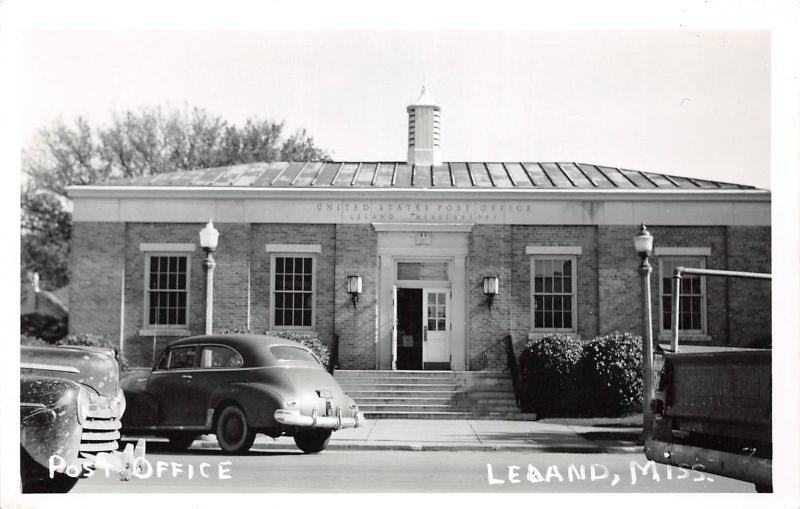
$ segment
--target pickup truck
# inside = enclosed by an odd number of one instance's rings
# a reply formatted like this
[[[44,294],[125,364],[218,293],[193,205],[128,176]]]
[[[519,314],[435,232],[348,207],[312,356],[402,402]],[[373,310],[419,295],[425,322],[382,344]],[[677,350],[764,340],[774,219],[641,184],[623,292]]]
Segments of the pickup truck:
[[[663,353],[663,365],[656,385],[655,396],[650,405],[650,411],[654,413],[653,426],[645,443],[645,453],[648,459],[661,463],[700,470],[754,483],[758,492],[772,492],[772,462],[771,349],[734,349],[695,353],[679,352],[677,334],[673,334],[671,350]],[[703,275],[768,279],[770,275],[677,267],[673,276],[673,316],[677,321],[680,289],[680,278],[683,273]],[[673,331],[678,330],[677,323],[673,323]]]

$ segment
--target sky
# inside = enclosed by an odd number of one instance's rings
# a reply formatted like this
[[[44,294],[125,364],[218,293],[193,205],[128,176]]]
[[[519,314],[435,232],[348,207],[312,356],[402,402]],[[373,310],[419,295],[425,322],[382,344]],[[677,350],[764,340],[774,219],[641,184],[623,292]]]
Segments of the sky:
[[[29,143],[38,129],[59,118],[67,122],[82,114],[98,125],[108,121],[111,111],[155,105],[202,107],[238,124],[253,116],[285,121],[290,130],[304,126],[336,160],[375,161],[406,160],[406,106],[415,100],[423,83],[442,109],[441,146],[444,161],[574,161],[747,184],[770,189],[770,36],[765,30],[640,30],[444,29],[335,30],[317,29],[208,30],[50,29],[27,30],[21,35],[22,144]]]

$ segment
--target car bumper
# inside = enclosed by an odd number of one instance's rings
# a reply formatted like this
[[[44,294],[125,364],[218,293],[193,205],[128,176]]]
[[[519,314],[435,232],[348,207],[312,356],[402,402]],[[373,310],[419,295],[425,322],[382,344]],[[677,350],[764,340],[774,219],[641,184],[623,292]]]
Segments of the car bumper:
[[[274,417],[277,422],[283,425],[292,426],[318,428],[328,428],[336,430],[346,428],[353,428],[362,426],[365,420],[361,412],[356,411],[353,417],[343,417],[340,410],[337,411],[335,416],[319,416],[315,408],[310,416],[301,414],[299,410],[293,410],[279,409],[274,412]]]

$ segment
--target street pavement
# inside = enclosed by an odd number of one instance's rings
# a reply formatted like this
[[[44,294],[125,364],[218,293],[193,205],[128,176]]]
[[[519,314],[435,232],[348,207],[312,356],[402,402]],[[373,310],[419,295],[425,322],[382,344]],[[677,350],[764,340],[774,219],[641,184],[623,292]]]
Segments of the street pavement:
[[[641,427],[607,428],[545,423],[532,421],[476,420],[423,420],[387,419],[383,420],[368,420],[363,427],[340,430],[333,433],[327,450],[387,450],[428,451],[488,451],[495,450],[597,453],[618,452],[640,452],[643,448],[636,443]],[[294,440],[286,436],[275,439],[259,434],[254,445],[253,450],[295,449]],[[219,448],[214,435],[205,435],[194,442],[194,448]]]
[[[225,455],[222,451],[195,447],[181,453],[167,453],[155,443],[146,457],[150,469],[130,481],[122,482],[113,475],[107,478],[98,470],[93,477],[79,481],[71,493],[404,493],[458,492],[467,493],[508,493],[583,492],[628,493],[633,492],[756,493],[752,484],[703,473],[647,463],[642,453],[611,454],[607,453],[555,453],[532,449],[528,451],[493,450],[475,451],[443,451],[327,450],[315,455],[306,455],[294,448],[255,450],[240,456]]]

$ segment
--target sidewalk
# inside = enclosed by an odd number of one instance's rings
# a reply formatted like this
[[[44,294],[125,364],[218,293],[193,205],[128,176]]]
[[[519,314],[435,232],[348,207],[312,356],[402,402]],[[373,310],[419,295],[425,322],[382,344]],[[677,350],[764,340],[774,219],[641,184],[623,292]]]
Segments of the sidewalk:
[[[629,453],[642,451],[642,446],[635,443],[642,427],[602,427],[544,423],[533,421],[472,420],[425,420],[388,419],[384,420],[368,420],[363,427],[334,431],[327,450],[394,450],[417,451],[528,451],[586,453]],[[293,439],[289,437],[274,439],[260,434],[253,445],[253,450],[296,449]],[[193,448],[218,448],[214,435],[204,435],[194,442]]]

